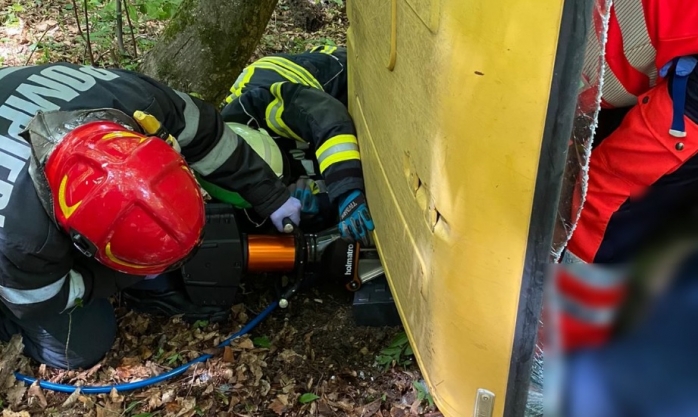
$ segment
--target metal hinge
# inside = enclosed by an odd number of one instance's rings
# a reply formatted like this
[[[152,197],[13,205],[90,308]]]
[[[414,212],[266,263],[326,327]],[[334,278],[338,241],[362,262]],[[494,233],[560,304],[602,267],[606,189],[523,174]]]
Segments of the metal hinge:
[[[494,401],[495,397],[494,393],[488,390],[484,389],[478,389],[475,404],[474,412],[472,417],[492,417],[494,408]]]

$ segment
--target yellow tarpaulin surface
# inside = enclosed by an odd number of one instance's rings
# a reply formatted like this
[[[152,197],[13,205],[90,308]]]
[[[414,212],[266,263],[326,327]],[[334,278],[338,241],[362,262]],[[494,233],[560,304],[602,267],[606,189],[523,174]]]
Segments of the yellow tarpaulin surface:
[[[477,388],[484,388],[495,393],[495,415],[502,415],[506,391],[535,183],[563,3],[558,0],[525,1],[521,0],[348,0],[350,109],[357,127],[365,171],[369,203],[376,225],[376,240],[408,334],[437,405],[446,416],[472,416]]]

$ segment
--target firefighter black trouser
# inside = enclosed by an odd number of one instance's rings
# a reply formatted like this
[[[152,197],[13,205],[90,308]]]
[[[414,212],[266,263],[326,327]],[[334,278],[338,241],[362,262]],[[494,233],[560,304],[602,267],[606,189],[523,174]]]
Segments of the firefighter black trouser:
[[[22,334],[25,355],[39,362],[51,367],[66,369],[86,368],[92,366],[102,359],[112,346],[116,335],[117,326],[113,307],[108,299],[98,299],[81,308],[76,308],[69,314],[49,315],[41,318],[19,319],[15,317],[0,304],[0,340],[7,341],[15,334]]]
[[[117,324],[113,307],[108,299],[97,299],[82,307],[73,309],[70,314],[48,315],[40,318],[18,319],[0,302],[0,340],[6,342],[15,334],[22,334],[25,356],[51,367],[65,369],[88,368],[100,361],[111,348],[117,334]],[[167,277],[162,276],[152,280],[143,281],[129,288],[158,291],[166,291],[170,285]]]

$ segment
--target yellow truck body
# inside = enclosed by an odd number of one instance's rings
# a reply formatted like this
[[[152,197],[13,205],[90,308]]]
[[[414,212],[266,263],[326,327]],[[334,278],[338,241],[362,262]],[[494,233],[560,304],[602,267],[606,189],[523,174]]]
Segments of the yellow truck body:
[[[475,401],[480,389],[486,401],[494,401],[493,416],[523,416],[541,308],[543,270],[548,261],[555,216],[573,117],[590,2],[581,0],[503,0],[348,0],[347,9],[350,26],[348,34],[350,110],[356,124],[367,184],[367,197],[376,225],[375,238],[397,306],[431,393],[441,412],[448,417],[486,416],[487,404]]]

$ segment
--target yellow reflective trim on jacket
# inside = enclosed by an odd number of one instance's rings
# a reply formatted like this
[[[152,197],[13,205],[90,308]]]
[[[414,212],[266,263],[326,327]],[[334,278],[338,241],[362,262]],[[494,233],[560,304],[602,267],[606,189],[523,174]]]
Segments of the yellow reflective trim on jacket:
[[[316,156],[320,167],[321,175],[330,166],[335,163],[356,159],[360,159],[360,156],[357,138],[351,134],[342,134],[330,138],[319,147],[316,152]]]
[[[238,77],[230,89],[231,95],[230,94],[226,100],[229,104],[233,100],[241,95],[241,91],[244,87],[250,80],[254,72],[254,66],[249,66],[244,68],[242,72]]]
[[[318,52],[321,53],[331,54],[337,50],[337,46],[324,45],[320,45],[322,46],[317,46],[312,48],[309,52],[314,53]]]
[[[359,151],[353,150],[336,153],[324,159],[320,165],[321,174],[324,174],[324,171],[332,165],[336,163],[351,160],[360,160],[360,155]]]
[[[238,96],[242,95],[242,91],[246,85],[250,82],[255,70],[258,69],[263,69],[272,71],[287,80],[293,83],[307,85],[302,78],[301,78],[295,73],[277,65],[258,61],[250,66],[248,74],[235,86],[234,94]]]
[[[305,142],[304,140],[289,128],[283,120],[284,104],[281,92],[281,87],[284,82],[276,82],[270,87],[270,91],[275,98],[267,107],[265,114],[268,127],[279,135],[287,138],[291,138],[301,142]]]
[[[341,134],[333,137],[324,142],[316,151],[316,156],[319,160],[330,155],[334,153],[333,149],[342,150],[337,148],[338,146],[348,144],[355,144],[358,151],[358,140],[354,135],[350,134]]]
[[[280,57],[264,57],[257,62],[271,63],[292,72],[303,80],[301,84],[319,89],[319,90],[324,91],[322,86],[313,75],[301,66],[287,59]]]

